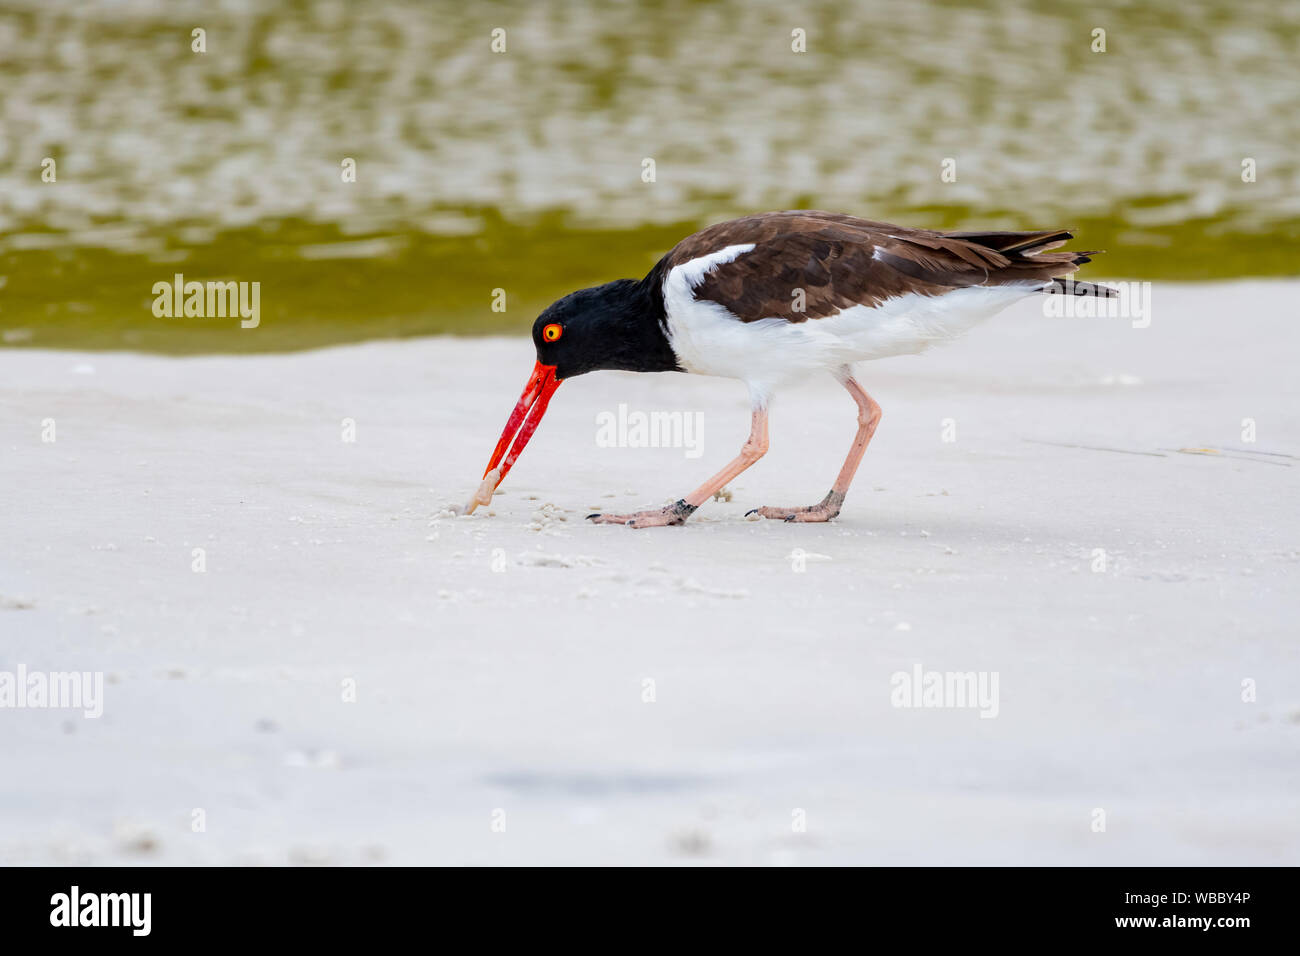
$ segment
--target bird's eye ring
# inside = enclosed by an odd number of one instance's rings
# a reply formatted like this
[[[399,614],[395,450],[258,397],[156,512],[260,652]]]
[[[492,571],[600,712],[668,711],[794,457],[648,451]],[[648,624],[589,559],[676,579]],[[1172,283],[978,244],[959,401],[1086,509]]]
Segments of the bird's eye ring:
[[[545,326],[542,331],[542,336],[545,342],[555,342],[562,336],[562,326],[556,323],[552,323]]]

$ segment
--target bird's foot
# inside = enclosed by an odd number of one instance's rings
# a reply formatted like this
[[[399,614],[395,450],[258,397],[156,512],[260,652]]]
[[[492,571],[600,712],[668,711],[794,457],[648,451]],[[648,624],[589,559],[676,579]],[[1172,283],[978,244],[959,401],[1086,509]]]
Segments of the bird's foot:
[[[793,507],[775,507],[765,506],[751,510],[747,515],[758,514],[766,519],[778,519],[790,522],[826,522],[838,516],[845,497],[843,493],[831,491],[818,505]]]
[[[644,511],[627,514],[612,514],[596,513],[588,515],[587,519],[597,524],[619,524],[638,529],[682,524],[696,508],[682,500],[676,502],[662,509]]]

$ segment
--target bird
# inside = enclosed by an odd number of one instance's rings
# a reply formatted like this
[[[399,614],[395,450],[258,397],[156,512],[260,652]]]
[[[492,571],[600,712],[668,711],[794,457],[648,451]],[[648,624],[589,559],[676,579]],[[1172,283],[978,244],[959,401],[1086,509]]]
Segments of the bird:
[[[485,468],[483,480],[464,511],[486,504],[532,438],[556,389],[566,379],[596,371],[679,372],[735,378],[747,385],[752,412],[750,434],[735,458],[692,492],[665,507],[623,514],[593,513],[589,521],[640,528],[679,525],[768,451],[768,406],[779,387],[819,372],[829,372],[848,392],[857,406],[857,429],[845,461],[826,496],[815,504],[790,507],[762,506],[746,514],[793,522],[827,522],[839,516],[851,483],[882,417],[881,407],[866,391],[853,367],[856,363],[922,351],[956,337],[1015,302],[1038,293],[1116,297],[1114,288],[1068,279],[1097,252],[1050,252],[1074,237],[1070,230],[958,232],[911,228],[820,210],[788,210],[751,215],[711,225],[679,242],[641,279],[621,279],[567,294],[541,312],[532,328],[537,363]]]

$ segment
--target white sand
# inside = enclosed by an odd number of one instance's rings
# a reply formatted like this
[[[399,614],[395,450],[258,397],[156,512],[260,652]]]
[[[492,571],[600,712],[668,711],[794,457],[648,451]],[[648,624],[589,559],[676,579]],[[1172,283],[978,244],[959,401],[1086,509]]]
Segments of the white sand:
[[[827,526],[743,520],[749,507],[819,501],[851,440],[854,405],[828,377],[779,396],[769,456],[685,527],[637,531],[582,522],[589,510],[654,506],[685,494],[736,452],[749,426],[743,386],[680,375],[594,374],[563,385],[543,426],[491,506],[468,517],[437,516],[469,496],[534,360],[527,341],[426,339],[272,357],[186,359],[38,351],[0,351],[0,669],[105,671],[108,681],[100,720],[58,710],[0,710],[0,863],[88,862],[579,863],[1300,863],[1299,458],[1297,321],[1298,283],[1261,283],[1156,287],[1152,327],[1133,330],[1125,320],[1045,319],[1027,302],[943,351],[862,368],[885,417],[840,520]],[[927,669],[998,672],[999,714],[892,708],[890,676],[919,662]],[[596,447],[594,417],[622,402],[637,410],[702,410],[705,452]],[[1257,421],[1257,443],[1242,442],[1242,418]],[[356,443],[340,441],[342,419],[356,420]],[[809,552],[806,573],[792,572],[792,550]],[[192,571],[193,548],[206,549],[206,573]],[[192,809],[205,810],[206,832],[191,832]],[[45,418],[55,419],[57,442],[40,441]],[[1092,833],[1093,808],[1105,809],[1106,832]],[[1242,702],[1242,680],[1256,681],[1257,701]],[[940,441],[945,418],[955,419],[956,442]],[[357,702],[342,702],[343,681],[355,680]],[[1091,570],[1096,548],[1107,550],[1106,571]]]

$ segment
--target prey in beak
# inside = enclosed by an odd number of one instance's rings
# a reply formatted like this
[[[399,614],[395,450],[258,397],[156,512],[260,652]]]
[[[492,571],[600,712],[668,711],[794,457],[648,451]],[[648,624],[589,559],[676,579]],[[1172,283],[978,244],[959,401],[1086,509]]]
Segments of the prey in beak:
[[[464,510],[464,514],[472,514],[477,506],[490,504],[493,495],[531,439],[547,409],[551,397],[562,381],[556,377],[556,365],[544,365],[539,359],[510,417],[488,463],[481,483]]]

